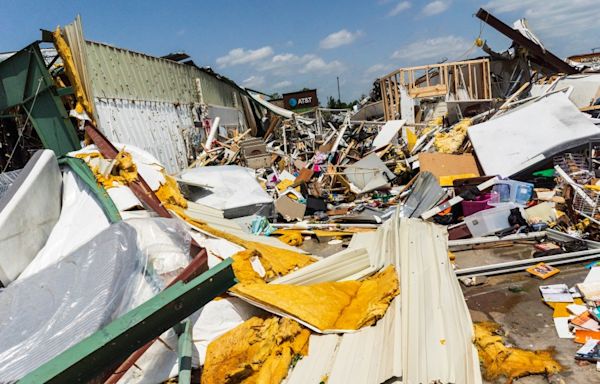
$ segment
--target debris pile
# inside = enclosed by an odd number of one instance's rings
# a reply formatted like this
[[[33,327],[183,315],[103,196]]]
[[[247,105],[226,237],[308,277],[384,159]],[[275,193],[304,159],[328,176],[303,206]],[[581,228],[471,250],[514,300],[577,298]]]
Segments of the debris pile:
[[[480,58],[399,69],[378,79],[370,96],[349,109],[321,108],[312,89],[308,109],[287,109],[176,53],[157,58],[85,40],[80,19],[53,32],[44,31],[42,42],[36,42],[0,62],[2,128],[0,190],[0,246],[8,251],[0,258],[0,313],[0,382],[53,382],[158,383],[177,377],[178,382],[225,383],[479,383],[504,377],[509,381],[532,374],[558,375],[570,366],[546,348],[527,350],[507,345],[499,334],[500,324],[474,323],[463,292],[478,290],[488,276],[512,274],[538,285],[545,303],[551,307],[558,336],[582,344],[573,356],[579,361],[600,362],[600,205],[600,119],[600,75],[583,62],[561,60],[544,47],[522,19],[510,27],[481,8],[476,16],[514,42],[506,52],[495,52],[479,36],[473,44],[487,54]],[[545,283],[565,276],[563,266],[589,264],[589,275],[575,286]],[[127,78],[130,72],[144,79],[161,78],[174,89],[149,89]],[[469,264],[467,252],[489,252]],[[115,64],[124,68],[111,78]]]

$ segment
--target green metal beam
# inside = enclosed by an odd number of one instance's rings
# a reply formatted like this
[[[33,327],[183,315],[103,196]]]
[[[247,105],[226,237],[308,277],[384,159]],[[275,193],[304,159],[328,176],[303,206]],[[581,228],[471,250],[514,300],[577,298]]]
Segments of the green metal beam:
[[[59,164],[69,166],[81,179],[85,184],[89,186],[94,194],[101,204],[104,212],[111,223],[115,223],[122,220],[118,209],[102,185],[98,183],[93,173],[87,164],[81,159],[68,157],[64,157],[59,160]]]
[[[41,140],[44,147],[53,150],[58,157],[67,153],[81,148],[75,129],[60,98],[53,79],[45,65],[38,43],[33,43],[0,63],[0,113],[10,108],[21,106],[30,117],[31,122]]]
[[[70,95],[74,94],[74,90],[73,87],[63,87],[65,88],[61,88],[57,89],[57,95],[61,97],[63,96]]]
[[[86,383],[98,378],[101,374],[125,359],[140,347],[192,314],[217,296],[223,293],[236,283],[231,264],[233,260],[227,259],[194,279],[187,283],[177,283],[138,307],[112,322],[108,325],[62,353],[18,381],[21,384],[58,383]]]
[[[188,318],[177,326],[175,329],[178,334],[178,367],[179,371],[178,380],[178,384],[191,384],[191,379],[193,348],[192,325],[190,318]]]

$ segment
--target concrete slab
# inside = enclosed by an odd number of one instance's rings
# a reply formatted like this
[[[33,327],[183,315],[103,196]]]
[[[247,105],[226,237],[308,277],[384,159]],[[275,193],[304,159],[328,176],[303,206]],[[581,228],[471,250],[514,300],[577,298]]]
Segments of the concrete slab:
[[[483,285],[468,287],[462,286],[463,292],[474,322],[479,321],[493,321],[500,324],[507,335],[506,341],[517,347],[536,350],[540,349],[555,348],[557,360],[565,367],[565,371],[551,378],[546,378],[541,375],[535,375],[516,380],[516,384],[566,383],[573,384],[586,384],[600,382],[600,374],[592,364],[580,365],[574,360],[574,354],[580,346],[571,340],[558,338],[553,324],[552,309],[542,302],[538,289],[539,285],[564,283],[570,286],[583,280],[589,271],[582,264],[567,266],[562,266],[560,273],[544,281],[531,276],[526,272],[522,272],[489,277]],[[462,267],[487,264],[524,258],[530,253],[531,245],[516,245],[512,247],[482,250],[474,250],[455,253],[457,262]],[[500,380],[496,382],[504,384],[505,380]]]

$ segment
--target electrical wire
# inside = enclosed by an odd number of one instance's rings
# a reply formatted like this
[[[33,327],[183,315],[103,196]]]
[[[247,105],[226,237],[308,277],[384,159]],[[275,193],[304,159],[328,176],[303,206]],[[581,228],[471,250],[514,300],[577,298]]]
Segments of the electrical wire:
[[[474,41],[472,45],[462,54],[458,56],[457,57],[454,61],[461,61],[468,55],[473,51],[473,49],[477,47],[477,40],[480,39],[483,33],[485,27],[485,23],[482,21],[480,21],[480,28],[479,33],[477,37]]]
[[[20,141],[23,136],[23,132],[25,129],[29,121],[31,116],[31,112],[34,108],[38,93],[42,83],[43,77],[40,77],[38,81],[38,85],[32,101],[31,108],[27,112],[27,117],[25,122],[22,127],[22,129],[18,130],[19,135],[15,143],[7,162],[3,168],[2,173],[6,171],[11,162]]]

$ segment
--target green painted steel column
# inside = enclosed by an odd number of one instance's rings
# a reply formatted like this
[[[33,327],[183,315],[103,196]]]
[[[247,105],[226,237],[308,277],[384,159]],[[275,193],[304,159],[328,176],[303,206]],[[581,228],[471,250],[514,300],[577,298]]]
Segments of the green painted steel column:
[[[75,128],[70,120],[51,75],[46,67],[38,43],[33,43],[0,63],[0,113],[15,106],[21,106],[29,118],[44,147],[53,150],[57,157],[81,148]]]
[[[190,384],[191,382],[192,361],[193,353],[193,345],[192,324],[190,319],[188,318],[177,326],[178,336],[178,368],[179,366],[178,384]]]
[[[97,182],[97,180],[89,167],[82,159],[68,157],[64,157],[59,160],[60,164],[69,166],[81,179],[84,183],[90,187],[92,191],[99,201],[105,214],[111,223],[115,223],[122,220],[118,209],[103,186]]]

